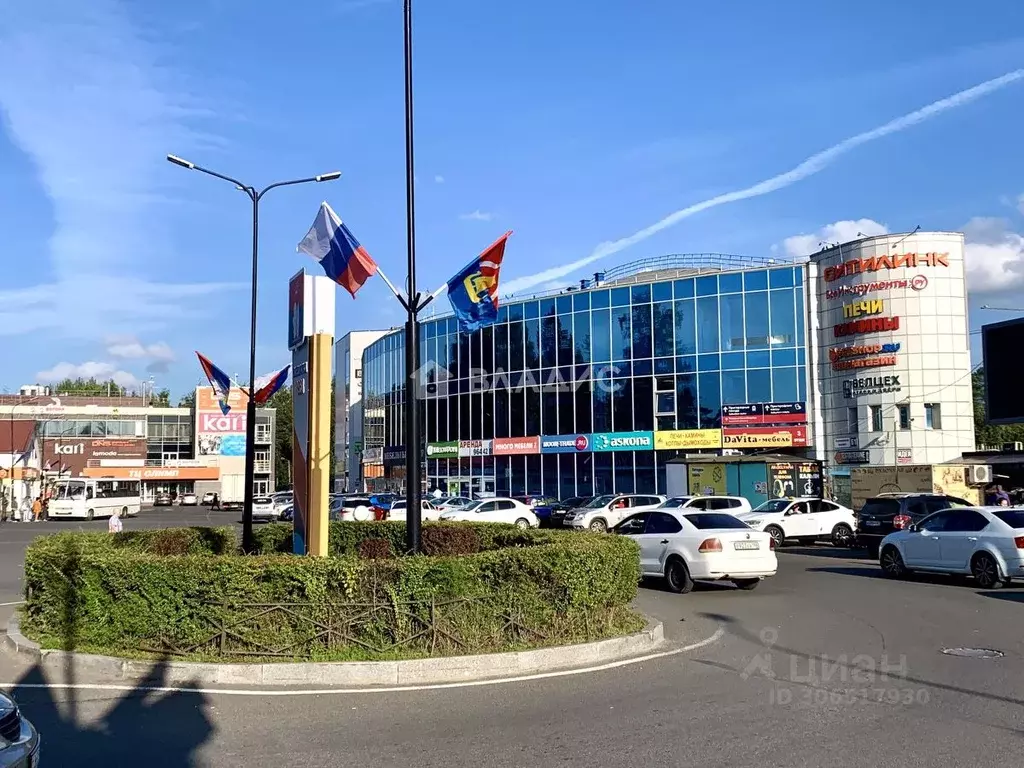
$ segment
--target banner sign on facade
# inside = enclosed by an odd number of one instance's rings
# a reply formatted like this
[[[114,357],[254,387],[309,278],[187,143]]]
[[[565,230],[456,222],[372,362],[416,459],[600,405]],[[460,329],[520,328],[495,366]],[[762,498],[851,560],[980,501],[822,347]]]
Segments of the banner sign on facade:
[[[658,431],[654,433],[654,448],[661,450],[710,449],[718,449],[722,447],[722,431],[718,429],[693,429],[691,430],[674,430]]]
[[[448,441],[444,442],[428,443],[426,451],[427,457],[436,459],[443,458],[459,458],[459,441]]]
[[[807,430],[806,426],[799,425],[786,427],[757,427],[727,428],[723,430],[723,445],[727,447],[742,448],[802,447],[807,445]]]
[[[497,438],[492,441],[492,451],[494,456],[505,455],[514,455],[535,454],[540,453],[541,449],[540,444],[540,437],[533,437],[503,438]]]
[[[542,436],[540,439],[540,449],[542,453],[566,453],[587,451],[591,449],[590,435],[580,434],[578,435]]]
[[[654,439],[653,432],[623,432],[621,433],[596,433],[591,436],[592,449],[599,452],[612,451],[623,451],[648,450],[654,448]]]
[[[722,405],[722,426],[766,426],[792,424],[807,424],[806,404],[801,402],[781,402],[779,403],[756,403],[729,405]]]

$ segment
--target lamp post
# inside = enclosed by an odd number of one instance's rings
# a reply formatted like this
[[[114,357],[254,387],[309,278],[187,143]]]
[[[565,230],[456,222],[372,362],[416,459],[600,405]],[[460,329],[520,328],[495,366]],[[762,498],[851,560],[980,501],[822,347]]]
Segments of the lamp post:
[[[341,171],[336,171],[305,178],[272,183],[260,190],[223,174],[204,168],[182,158],[169,154],[166,159],[173,164],[229,182],[249,197],[252,203],[252,257],[249,380],[249,396],[247,405],[245,471],[245,490],[243,512],[243,551],[250,553],[254,548],[252,512],[254,490],[256,405],[252,396],[256,375],[257,283],[258,279],[258,238],[259,202],[265,194],[274,188],[308,183],[333,181],[341,177]]]

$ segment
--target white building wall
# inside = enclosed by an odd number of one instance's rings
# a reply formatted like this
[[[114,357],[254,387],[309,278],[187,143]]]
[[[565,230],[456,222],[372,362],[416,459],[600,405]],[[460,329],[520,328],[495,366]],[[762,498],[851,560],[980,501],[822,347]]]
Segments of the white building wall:
[[[831,248],[811,257],[818,272],[816,338],[823,433],[828,461],[841,472],[843,467],[862,465],[929,464],[950,460],[975,448],[969,339],[962,233],[921,232],[914,234],[871,237]],[[895,364],[840,369],[831,357],[837,349],[848,355],[851,347],[873,347],[899,344],[898,351],[857,354],[842,359],[862,365],[877,358],[895,358]],[[855,321],[898,317],[899,329],[879,330],[870,326],[850,335],[835,336],[835,327]],[[858,302],[882,301],[881,311],[850,317],[843,305],[853,306],[852,313],[864,311]],[[898,427],[899,405],[908,405],[911,421],[909,430]],[[882,430],[872,423],[872,406],[881,408]],[[930,404],[940,423],[928,425],[925,408]],[[856,423],[851,424],[849,408],[856,408]],[[916,265],[907,255],[916,255]]]

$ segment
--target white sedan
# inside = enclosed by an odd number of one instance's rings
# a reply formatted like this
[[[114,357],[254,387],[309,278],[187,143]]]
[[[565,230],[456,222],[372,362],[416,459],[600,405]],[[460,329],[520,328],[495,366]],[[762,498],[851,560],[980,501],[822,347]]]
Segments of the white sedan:
[[[972,575],[982,589],[999,588],[1014,578],[1024,578],[1024,510],[1005,507],[959,507],[939,511],[905,529],[888,534],[880,543],[880,564],[885,574],[892,578],[903,578],[913,571],[922,571]]]
[[[387,520],[392,521],[405,521],[407,518],[407,501],[404,499],[395,499],[387,513]],[[440,519],[441,511],[430,502],[425,499],[421,499],[421,520],[428,521],[435,521]]]
[[[767,501],[750,512],[735,515],[752,528],[769,533],[775,541],[776,547],[781,547],[787,539],[794,539],[804,543],[813,543],[817,541],[830,541],[835,547],[848,547],[852,545],[857,522],[853,510],[828,500],[813,498],[782,498]]]
[[[257,497],[253,499],[252,512],[252,516],[253,520],[272,520],[277,518],[279,513],[274,504],[272,499],[268,497]]]
[[[690,511],[683,509],[657,509],[638,513],[623,520],[612,532],[633,538],[640,547],[640,562],[643,575],[664,578],[670,591],[686,594],[691,591],[695,581],[732,581],[739,589],[753,590],[763,578],[775,575],[778,565],[772,537],[767,533],[753,530],[734,516],[726,513]]]
[[[510,498],[490,498],[477,501],[465,507],[453,509],[447,509],[440,512],[440,521],[463,521],[504,523],[513,524],[521,528],[539,528],[539,520],[533,511],[528,505]]]

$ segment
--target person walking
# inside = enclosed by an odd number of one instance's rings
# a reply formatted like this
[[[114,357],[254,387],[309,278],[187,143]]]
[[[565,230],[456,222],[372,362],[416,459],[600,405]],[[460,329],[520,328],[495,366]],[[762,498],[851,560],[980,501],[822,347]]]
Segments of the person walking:
[[[108,521],[108,532],[112,534],[120,533],[123,529],[123,524],[121,520],[119,511],[115,509],[112,513]]]
[[[33,502],[31,507],[32,515],[32,522],[39,522],[41,517],[42,511],[42,504],[41,497],[37,496]]]
[[[211,510],[221,510],[219,495],[220,494],[214,493],[213,498],[211,505]]]

